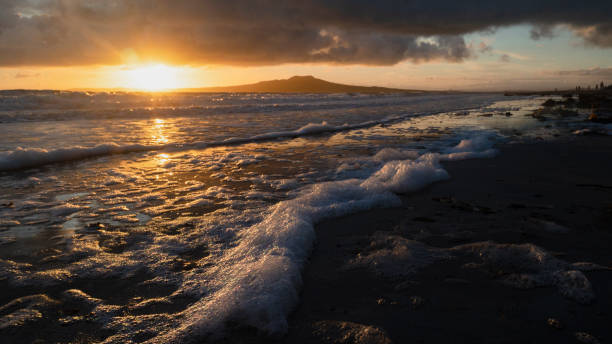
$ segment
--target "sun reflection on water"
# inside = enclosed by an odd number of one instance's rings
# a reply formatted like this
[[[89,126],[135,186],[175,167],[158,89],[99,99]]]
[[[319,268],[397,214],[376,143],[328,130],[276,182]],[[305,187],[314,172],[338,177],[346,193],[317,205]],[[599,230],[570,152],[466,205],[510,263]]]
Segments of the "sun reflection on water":
[[[165,153],[161,153],[157,155],[156,156],[155,158],[158,164],[158,165],[162,165],[166,164],[169,160],[169,155]]]
[[[151,138],[154,144],[166,144],[170,141],[169,140],[165,132],[166,130],[167,125],[165,120],[158,118],[154,120],[154,124],[151,128]]]

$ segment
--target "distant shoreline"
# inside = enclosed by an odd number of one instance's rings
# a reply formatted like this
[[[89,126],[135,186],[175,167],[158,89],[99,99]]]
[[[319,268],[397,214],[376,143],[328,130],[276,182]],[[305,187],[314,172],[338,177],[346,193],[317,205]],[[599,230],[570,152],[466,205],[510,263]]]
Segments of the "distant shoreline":
[[[256,83],[239,85],[214,87],[181,88],[162,90],[148,90],[125,88],[118,87],[114,88],[76,88],[60,90],[44,89],[8,89],[0,90],[0,92],[47,92],[51,91],[66,92],[125,92],[148,93],[277,93],[281,94],[285,93],[290,94],[413,94],[417,95],[422,94],[446,94],[485,93],[502,93],[502,91],[492,92],[477,91],[445,90],[423,90],[392,88],[387,87],[350,85],[331,82],[310,76],[294,76],[287,79],[281,79],[262,81]]]
[[[598,94],[603,93],[612,94],[612,88],[594,89],[577,89],[531,90],[507,90],[485,91],[451,90],[425,90],[392,88],[388,87],[351,85],[331,82],[308,75],[306,76],[294,76],[287,79],[280,79],[270,80],[249,84],[227,86],[209,87],[179,88],[162,90],[149,90],[115,87],[117,88],[77,88],[57,90],[51,89],[0,89],[0,92],[99,92],[163,94],[168,93],[233,93],[290,94],[392,94],[413,95],[436,94],[503,94],[507,96],[563,96],[581,94]]]

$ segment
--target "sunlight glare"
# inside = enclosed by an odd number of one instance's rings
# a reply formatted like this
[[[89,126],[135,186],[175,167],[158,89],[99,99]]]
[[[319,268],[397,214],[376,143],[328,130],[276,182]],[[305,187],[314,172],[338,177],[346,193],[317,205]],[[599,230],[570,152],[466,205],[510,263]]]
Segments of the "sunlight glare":
[[[125,86],[128,88],[150,91],[159,91],[179,88],[184,86],[179,77],[179,68],[167,66],[162,64],[155,64],[131,69],[125,72]]]
[[[165,153],[160,153],[155,156],[155,160],[156,160],[158,165],[163,165],[169,161],[169,155]]]
[[[152,141],[156,144],[167,144],[169,141],[168,137],[165,134],[165,121],[162,119],[158,118],[154,120],[154,125],[150,128]]]

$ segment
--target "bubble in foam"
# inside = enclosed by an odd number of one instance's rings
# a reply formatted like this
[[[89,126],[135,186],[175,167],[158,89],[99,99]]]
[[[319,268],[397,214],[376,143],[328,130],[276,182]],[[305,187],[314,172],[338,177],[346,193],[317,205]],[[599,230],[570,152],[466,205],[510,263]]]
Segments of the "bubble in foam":
[[[397,193],[405,193],[415,191],[427,185],[437,181],[448,179],[449,175],[439,164],[438,157],[432,154],[427,154],[414,161],[410,160],[394,161],[388,162],[379,170],[361,184],[365,188],[372,191],[391,191]]]

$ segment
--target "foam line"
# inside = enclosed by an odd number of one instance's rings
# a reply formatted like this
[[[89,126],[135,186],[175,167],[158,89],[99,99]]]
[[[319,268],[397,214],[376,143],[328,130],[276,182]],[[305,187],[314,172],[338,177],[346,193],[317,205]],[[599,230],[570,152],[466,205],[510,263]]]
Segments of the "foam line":
[[[364,128],[387,123],[399,121],[416,115],[409,115],[388,117],[378,121],[368,121],[352,125],[347,124],[336,126],[323,122],[319,124],[315,123],[310,123],[296,130],[272,132],[245,138],[231,138],[223,141],[203,142],[197,142],[188,144],[144,145],[135,144],[129,145],[119,145],[115,143],[104,144],[92,147],[83,147],[79,146],[49,150],[38,148],[25,148],[19,147],[13,151],[0,152],[0,171],[17,170],[42,166],[50,164],[73,161],[96,157],[112,155],[163,150],[179,151],[184,150],[236,145],[280,139],[289,139],[306,136]]]
[[[262,221],[241,231],[239,243],[225,252],[214,267],[199,278],[210,282],[206,286],[210,294],[191,305],[183,314],[181,326],[153,339],[150,343],[182,342],[195,334],[218,333],[226,321],[231,320],[255,327],[270,334],[282,334],[288,330],[287,317],[298,302],[302,268],[309,255],[315,239],[314,226],[321,221],[375,208],[398,206],[402,203],[396,194],[416,191],[432,183],[449,178],[448,172],[440,166],[441,154],[427,153],[414,160],[396,160],[387,162],[377,171],[365,179],[351,179],[313,184],[304,188],[296,198],[279,202],[268,210]],[[493,142],[479,138],[465,140],[450,150],[478,153],[467,149],[473,148],[483,152],[490,148]]]
[[[79,146],[68,148],[64,148],[49,150],[38,148],[26,148],[18,147],[15,151],[3,152],[0,153],[0,171],[16,170],[41,166],[54,163],[65,162],[95,157],[136,152],[150,151],[164,148],[164,146],[130,145],[120,145],[113,143],[99,145],[94,147],[83,147]]]

